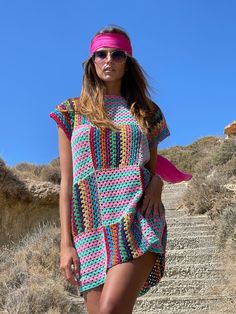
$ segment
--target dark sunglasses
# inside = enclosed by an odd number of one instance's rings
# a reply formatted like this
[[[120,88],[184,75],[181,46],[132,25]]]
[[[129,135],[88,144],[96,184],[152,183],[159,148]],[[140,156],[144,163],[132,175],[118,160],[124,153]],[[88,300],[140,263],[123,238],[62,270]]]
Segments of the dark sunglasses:
[[[119,50],[113,50],[115,51],[110,51],[112,61],[119,63],[124,63],[127,57],[127,53],[125,51]],[[99,63],[100,62],[104,62],[107,57],[107,56],[109,52],[108,50],[98,50],[100,51],[95,51],[92,58],[93,58],[94,61]]]

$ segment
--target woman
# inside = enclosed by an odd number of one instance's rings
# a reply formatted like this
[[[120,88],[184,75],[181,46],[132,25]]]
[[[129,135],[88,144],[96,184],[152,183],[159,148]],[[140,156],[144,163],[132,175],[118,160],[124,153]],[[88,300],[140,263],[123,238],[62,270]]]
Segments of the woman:
[[[132,55],[132,47],[128,34],[118,27],[108,27],[97,33],[91,41],[90,56],[84,64],[84,73],[82,89],[80,97],[70,98],[57,105],[50,115],[58,124],[59,148],[61,175],[60,207],[61,237],[60,268],[68,281],[77,287],[84,298],[88,313],[131,313],[137,297],[145,294],[150,288],[159,282],[164,273],[167,232],[164,207],[161,201],[163,182],[156,172],[157,144],[170,134],[164,117],[159,107],[150,100],[148,89],[148,85],[141,67]]]

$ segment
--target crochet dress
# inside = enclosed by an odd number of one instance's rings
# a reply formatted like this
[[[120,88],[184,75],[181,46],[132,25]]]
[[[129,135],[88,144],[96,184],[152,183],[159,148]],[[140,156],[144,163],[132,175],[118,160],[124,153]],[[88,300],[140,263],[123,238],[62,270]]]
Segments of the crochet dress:
[[[143,193],[149,182],[151,174],[144,166],[150,159],[150,148],[170,135],[164,116],[158,106],[154,105],[153,117],[156,123],[155,135],[151,140],[144,134],[136,120],[131,113],[127,102],[122,96],[104,95],[104,101],[106,110],[110,119],[117,125],[121,125],[121,130],[115,132],[106,127],[100,130],[88,120],[86,116],[77,114],[74,110],[79,104],[79,97],[67,99],[55,107],[50,116],[64,131],[71,143],[73,167],[73,183],[70,209],[72,240],[80,261],[80,272],[78,276],[80,297],[87,290],[99,286],[105,282],[108,269],[117,264],[129,261],[138,257],[149,251],[157,253],[156,262],[138,296],[142,296],[153,286],[157,285],[164,273],[165,265],[165,253],[167,238],[167,227],[165,215],[144,217],[140,210]]]

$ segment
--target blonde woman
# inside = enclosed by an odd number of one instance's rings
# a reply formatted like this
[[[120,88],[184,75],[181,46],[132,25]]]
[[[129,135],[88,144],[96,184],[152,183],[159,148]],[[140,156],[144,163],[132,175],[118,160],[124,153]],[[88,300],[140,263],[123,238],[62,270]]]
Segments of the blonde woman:
[[[126,32],[119,27],[107,27],[96,34],[91,41],[89,58],[84,64],[84,74],[81,94],[77,97],[69,98],[57,105],[50,115],[56,122],[58,126],[60,165],[61,171],[60,208],[61,236],[60,268],[66,280],[79,289],[80,295],[84,297],[86,308],[90,314],[120,313],[125,314],[131,313],[137,297],[143,295],[153,286],[157,285],[163,275],[165,266],[165,252],[167,236],[167,227],[165,217],[165,210],[161,200],[163,182],[156,172],[157,144],[170,134],[164,116],[159,107],[150,99],[148,85],[143,70],[133,55],[131,42]]]

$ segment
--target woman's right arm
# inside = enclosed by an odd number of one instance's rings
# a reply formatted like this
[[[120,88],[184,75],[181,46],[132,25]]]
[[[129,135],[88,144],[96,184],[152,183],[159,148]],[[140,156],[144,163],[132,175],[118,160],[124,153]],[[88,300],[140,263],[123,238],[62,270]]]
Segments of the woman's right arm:
[[[59,205],[60,225],[61,237],[61,241],[60,245],[61,251],[60,269],[64,272],[64,276],[70,283],[74,285],[78,285],[78,284],[74,277],[72,272],[71,265],[73,264],[75,272],[79,272],[79,260],[77,255],[76,250],[73,246],[72,240],[70,218],[70,211],[72,191],[73,179],[73,171],[72,156],[70,140],[67,137],[63,129],[60,126],[58,129],[58,136],[60,163],[61,179],[60,192]]]

